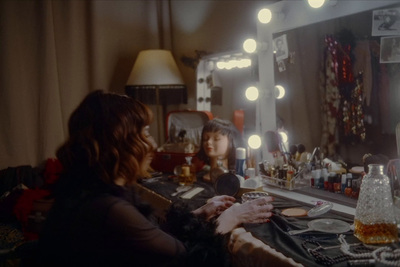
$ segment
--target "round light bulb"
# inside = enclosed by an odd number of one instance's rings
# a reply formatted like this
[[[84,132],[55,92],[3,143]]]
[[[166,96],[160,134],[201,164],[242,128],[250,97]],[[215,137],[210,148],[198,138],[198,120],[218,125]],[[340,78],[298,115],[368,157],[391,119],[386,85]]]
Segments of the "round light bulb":
[[[224,69],[226,64],[224,64],[226,63],[222,61],[218,61],[216,64],[217,68],[220,69]]]
[[[253,53],[255,52],[257,48],[257,44],[255,40],[253,39],[248,39],[244,41],[243,45],[243,49],[248,53]]]
[[[260,136],[256,135],[253,135],[248,138],[248,143],[249,147],[253,149],[257,149],[261,147],[261,140]]]
[[[258,13],[258,19],[261,23],[266,24],[270,22],[272,18],[272,13],[269,9],[265,8],[261,9]]]
[[[281,131],[279,133],[281,137],[282,142],[285,143],[288,141],[288,137],[286,133]]]
[[[283,86],[279,85],[276,85],[275,88],[275,96],[278,100],[279,99],[283,98],[285,94],[285,90]]]
[[[245,93],[246,97],[249,101],[254,101],[258,99],[259,93],[258,89],[256,87],[252,86],[251,86],[247,88]]]
[[[308,0],[308,4],[313,8],[319,8],[323,6],[325,2],[325,0]]]

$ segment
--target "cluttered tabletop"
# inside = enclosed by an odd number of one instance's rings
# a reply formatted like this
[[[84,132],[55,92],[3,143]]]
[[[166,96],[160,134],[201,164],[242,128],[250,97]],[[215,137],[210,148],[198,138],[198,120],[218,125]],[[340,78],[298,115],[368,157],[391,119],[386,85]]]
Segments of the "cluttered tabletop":
[[[305,266],[374,266],[378,262],[390,265],[399,264],[400,250],[399,241],[385,244],[366,245],[354,236],[354,218],[337,213],[331,209],[332,205],[328,202],[320,202],[313,205],[306,205],[295,200],[290,200],[275,195],[273,215],[268,223],[260,224],[247,224],[242,226],[255,237],[295,261]],[[196,208],[204,204],[206,200],[216,195],[214,185],[201,179],[197,179],[191,186],[182,186],[175,180],[173,175],[162,174],[157,177],[141,181],[140,185],[158,194],[172,202],[181,201],[187,203],[189,207]],[[237,196],[237,201],[242,202],[241,196]]]

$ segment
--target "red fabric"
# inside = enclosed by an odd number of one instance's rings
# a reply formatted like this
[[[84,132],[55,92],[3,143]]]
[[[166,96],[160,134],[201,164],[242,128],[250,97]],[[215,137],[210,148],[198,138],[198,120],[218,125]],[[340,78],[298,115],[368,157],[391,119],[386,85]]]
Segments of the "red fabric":
[[[62,170],[62,166],[59,160],[58,159],[50,158],[48,158],[46,163],[44,175],[44,180],[46,184],[53,184],[57,181]]]
[[[22,229],[26,238],[27,238],[26,233],[26,229],[28,222],[28,217],[30,214],[32,210],[33,203],[34,201],[42,198],[49,195],[50,193],[49,191],[40,189],[26,189],[18,199],[13,209],[13,211],[15,215],[20,222],[22,226]]]

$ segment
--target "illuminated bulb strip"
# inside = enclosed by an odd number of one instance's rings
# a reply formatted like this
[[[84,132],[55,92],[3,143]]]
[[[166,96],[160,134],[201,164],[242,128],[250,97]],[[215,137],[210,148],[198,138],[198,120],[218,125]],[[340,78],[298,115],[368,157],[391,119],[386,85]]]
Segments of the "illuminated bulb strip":
[[[216,64],[217,68],[220,69],[225,69],[229,70],[235,68],[245,68],[250,67],[252,62],[251,61],[250,59],[240,59],[238,60],[234,59],[236,60],[222,61],[218,61]]]

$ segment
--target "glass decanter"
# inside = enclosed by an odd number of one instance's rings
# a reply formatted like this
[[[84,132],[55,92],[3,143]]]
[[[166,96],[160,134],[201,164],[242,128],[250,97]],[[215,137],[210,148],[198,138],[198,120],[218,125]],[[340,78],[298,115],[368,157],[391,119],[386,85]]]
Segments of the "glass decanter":
[[[398,233],[391,190],[389,178],[383,172],[385,166],[377,164],[368,165],[369,170],[362,180],[359,196],[356,208],[354,224],[355,226],[354,235],[362,242],[368,244],[382,244],[396,242],[398,241]]]

